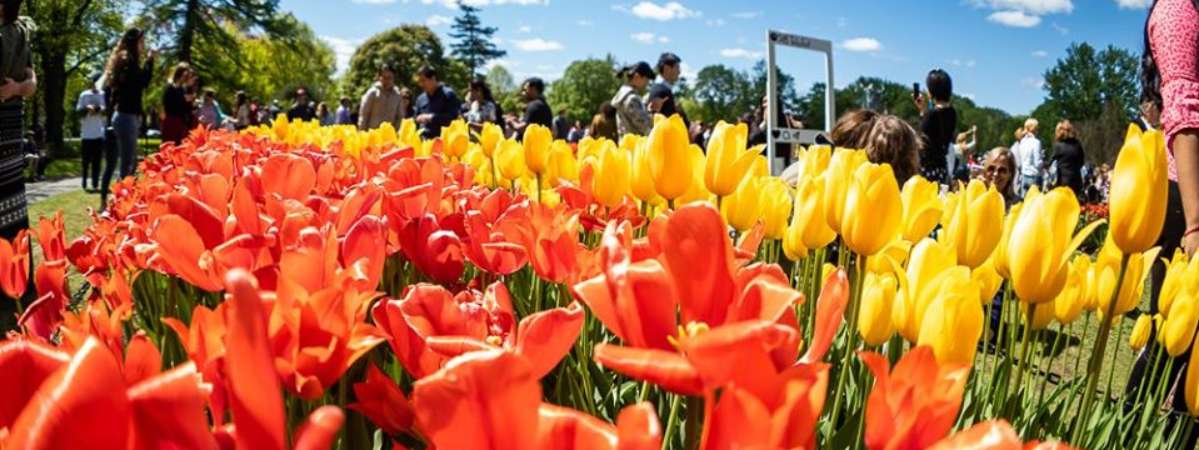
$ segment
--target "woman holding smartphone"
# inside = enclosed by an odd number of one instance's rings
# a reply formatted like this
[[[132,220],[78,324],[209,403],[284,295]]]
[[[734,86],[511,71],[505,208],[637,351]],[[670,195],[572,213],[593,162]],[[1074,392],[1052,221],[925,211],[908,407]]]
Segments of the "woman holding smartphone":
[[[913,100],[921,116],[920,130],[924,137],[924,143],[920,158],[923,176],[928,180],[947,185],[949,178],[947,163],[947,154],[956,134],[957,114],[951,103],[952,93],[952,81],[948,73],[941,69],[934,69],[927,74],[926,81],[928,97],[918,90],[919,84],[914,85]]]
[[[123,178],[133,173],[137,163],[137,140],[143,120],[143,95],[151,80],[155,51],[151,50],[142,64],[142,54],[146,52],[144,34],[139,28],[130,28],[124,34],[108,60],[106,68],[108,86],[111,90],[115,112],[112,123],[116,138],[116,147],[120,162],[119,177]],[[106,201],[114,165],[108,165],[105,169],[101,189],[102,206],[106,205]]]

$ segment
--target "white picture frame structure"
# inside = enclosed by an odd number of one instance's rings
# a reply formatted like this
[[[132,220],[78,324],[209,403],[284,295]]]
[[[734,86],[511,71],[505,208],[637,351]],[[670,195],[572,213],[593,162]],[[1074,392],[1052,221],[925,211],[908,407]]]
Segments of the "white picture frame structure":
[[[835,117],[835,94],[833,64],[833,47],[831,41],[774,30],[767,30],[767,84],[768,108],[766,121],[767,125],[767,161],[769,170],[772,175],[778,175],[784,168],[781,161],[772,153],[776,143],[813,144],[820,133],[831,131]],[[776,49],[778,45],[823,53],[825,57],[825,125],[823,130],[790,128],[776,122],[778,117],[778,82],[776,74]]]

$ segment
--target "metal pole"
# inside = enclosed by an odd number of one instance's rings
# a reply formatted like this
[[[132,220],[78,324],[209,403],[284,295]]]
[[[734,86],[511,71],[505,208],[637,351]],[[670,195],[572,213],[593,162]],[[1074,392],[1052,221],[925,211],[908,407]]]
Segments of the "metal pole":
[[[767,130],[766,134],[767,140],[766,150],[768,171],[772,176],[776,174],[774,161],[775,135],[778,124],[775,123],[776,117],[777,100],[776,75],[776,61],[774,40],[771,31],[767,29],[767,44],[768,48],[767,57],[767,107],[766,116]]]
[[[826,70],[827,80],[825,106],[825,132],[832,132],[833,124],[836,119],[835,115],[835,86],[833,68],[833,57],[831,49],[826,54]]]

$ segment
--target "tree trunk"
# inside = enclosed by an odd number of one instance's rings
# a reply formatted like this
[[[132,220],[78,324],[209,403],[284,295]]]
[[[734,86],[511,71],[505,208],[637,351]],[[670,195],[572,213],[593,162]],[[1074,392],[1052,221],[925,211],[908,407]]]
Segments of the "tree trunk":
[[[42,89],[45,111],[45,134],[48,153],[53,157],[59,157],[64,156],[65,95],[67,84],[66,55],[61,52],[50,52],[41,54],[42,79],[39,80],[39,89]]]
[[[182,62],[191,62],[192,58],[192,47],[197,26],[200,19],[199,14],[200,0],[186,0],[186,5],[184,13],[184,22],[180,30],[178,41],[178,59]]]

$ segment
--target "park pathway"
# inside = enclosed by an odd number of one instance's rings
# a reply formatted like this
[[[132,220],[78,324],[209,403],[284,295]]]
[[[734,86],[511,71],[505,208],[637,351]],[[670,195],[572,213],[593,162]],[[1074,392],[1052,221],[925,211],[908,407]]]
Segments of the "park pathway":
[[[27,203],[32,204],[44,200],[49,197],[62,193],[76,191],[81,189],[81,177],[72,177],[63,179],[38,182],[30,182],[26,183],[26,191]]]

